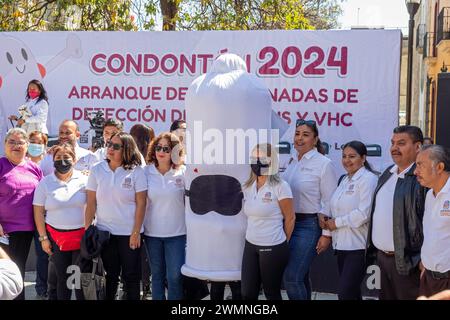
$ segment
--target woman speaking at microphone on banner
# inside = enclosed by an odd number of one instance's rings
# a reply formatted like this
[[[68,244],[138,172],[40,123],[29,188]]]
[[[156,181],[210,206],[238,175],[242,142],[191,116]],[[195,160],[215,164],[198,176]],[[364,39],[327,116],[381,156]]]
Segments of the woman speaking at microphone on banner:
[[[93,167],[89,176],[87,186],[87,205],[85,215],[85,228],[87,229],[96,217],[96,225],[99,230],[111,232],[109,243],[104,247],[101,255],[106,273],[106,300],[115,300],[120,275],[124,282],[128,300],[140,300],[140,264],[141,236],[146,206],[147,192],[147,181],[144,169],[141,166],[141,155],[132,136],[122,131],[112,136],[107,145],[107,160],[100,162]]]
[[[17,121],[17,125],[26,131],[27,135],[34,131],[38,131],[48,135],[48,130],[46,125],[48,114],[48,100],[47,93],[42,83],[38,80],[31,80],[28,85],[26,95],[26,103],[19,108],[20,117],[19,118],[15,115],[11,115],[8,119]]]
[[[67,280],[70,274],[66,272],[68,267],[77,263],[80,252],[81,239],[84,233],[84,212],[86,205],[86,186],[88,177],[72,167],[76,161],[74,148],[69,142],[55,147],[53,155],[55,172],[41,180],[34,194],[33,206],[35,223],[43,251],[47,253],[55,267],[57,280],[57,300],[70,300],[72,292],[67,285]],[[81,299],[82,295],[80,290],[75,290],[77,299]]]

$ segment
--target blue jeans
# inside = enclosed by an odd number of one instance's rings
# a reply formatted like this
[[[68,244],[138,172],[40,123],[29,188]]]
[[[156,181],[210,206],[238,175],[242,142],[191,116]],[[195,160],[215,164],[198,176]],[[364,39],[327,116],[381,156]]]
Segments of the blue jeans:
[[[168,289],[168,300],[183,300],[183,280],[181,272],[181,268],[185,261],[186,235],[170,237],[165,238],[144,236],[145,241],[148,252],[149,261],[152,274],[152,300],[166,300],[164,280],[167,279]]]
[[[48,272],[49,256],[42,250],[42,246],[39,240],[39,235],[37,231],[35,231],[34,238],[35,249],[36,255],[36,278],[35,282],[36,282],[35,288],[37,295],[43,295],[47,294],[47,286]]]
[[[284,285],[290,300],[311,300],[311,288],[309,276],[309,271],[313,260],[317,254],[316,247],[318,241],[322,233],[317,216],[318,215],[312,215],[296,220],[296,221],[293,233],[289,242],[290,254],[288,264],[284,273]]]

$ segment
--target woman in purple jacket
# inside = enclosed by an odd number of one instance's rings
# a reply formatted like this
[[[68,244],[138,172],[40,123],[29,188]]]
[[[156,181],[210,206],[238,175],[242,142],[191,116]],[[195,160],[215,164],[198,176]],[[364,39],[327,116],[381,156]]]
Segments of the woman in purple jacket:
[[[32,205],[34,190],[43,176],[41,169],[33,162],[26,159],[26,155],[29,144],[27,134],[23,129],[17,128],[13,128],[8,131],[5,140],[5,157],[0,158],[0,245],[18,266],[21,272],[23,280],[24,276],[26,261],[33,236],[34,228],[33,208]],[[23,291],[16,299],[23,300],[25,297]]]

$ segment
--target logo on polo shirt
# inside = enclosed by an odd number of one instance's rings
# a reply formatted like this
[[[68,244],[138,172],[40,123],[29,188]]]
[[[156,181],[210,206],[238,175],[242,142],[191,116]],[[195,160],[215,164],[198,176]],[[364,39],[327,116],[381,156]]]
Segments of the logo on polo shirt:
[[[175,182],[175,186],[178,187],[182,187],[184,186],[183,179],[181,178],[176,178]]]
[[[122,184],[122,188],[127,189],[132,189],[132,179],[130,177],[126,177],[124,180],[124,182]]]
[[[272,196],[271,192],[266,192],[264,195],[263,199],[261,200],[266,203],[272,202]]]
[[[450,200],[446,200],[445,202],[444,200],[443,209],[440,211],[440,215],[443,216],[450,216]]]
[[[354,193],[354,189],[355,185],[354,184],[350,184],[346,192],[346,194],[350,194],[349,195]]]

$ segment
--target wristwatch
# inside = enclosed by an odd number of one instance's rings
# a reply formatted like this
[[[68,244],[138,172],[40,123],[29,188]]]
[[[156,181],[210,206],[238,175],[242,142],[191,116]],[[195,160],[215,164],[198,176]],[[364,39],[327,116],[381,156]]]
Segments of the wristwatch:
[[[38,238],[40,242],[45,241],[43,240],[48,240],[48,236],[44,235],[45,236],[39,236],[39,238]]]

